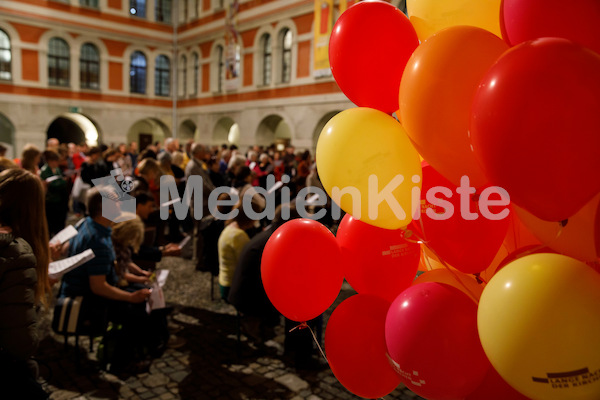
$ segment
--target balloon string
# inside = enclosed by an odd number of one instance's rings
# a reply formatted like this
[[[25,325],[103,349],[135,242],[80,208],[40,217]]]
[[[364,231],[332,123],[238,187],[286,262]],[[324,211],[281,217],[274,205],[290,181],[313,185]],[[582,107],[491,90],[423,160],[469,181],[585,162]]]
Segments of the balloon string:
[[[444,267],[449,271],[457,282],[465,289],[466,293],[470,297],[478,304],[479,302],[477,298],[474,294],[462,281],[458,276],[450,267],[437,253],[434,249],[427,245],[426,235],[423,223],[422,218],[419,218],[421,229],[422,234],[423,232],[423,238],[419,237],[420,236],[413,231],[410,232],[417,237],[418,241],[412,241],[414,243],[421,243],[427,247]],[[428,256],[424,255],[425,260],[429,263]],[[430,264],[428,268],[432,269]],[[405,240],[411,240],[405,238]]]
[[[538,251],[547,247],[554,242],[559,239],[562,233],[564,228],[567,224],[569,220],[565,220],[565,221],[558,222],[559,225],[559,229],[555,237],[548,242],[547,243],[543,243],[531,249],[526,250],[519,253],[514,259],[517,259],[534,253]]]
[[[288,332],[292,332],[298,329],[298,330],[307,329],[309,330],[318,349],[321,355],[325,361],[329,364],[329,363],[325,354],[313,330],[308,324],[307,322],[302,322],[302,323],[295,327]]]

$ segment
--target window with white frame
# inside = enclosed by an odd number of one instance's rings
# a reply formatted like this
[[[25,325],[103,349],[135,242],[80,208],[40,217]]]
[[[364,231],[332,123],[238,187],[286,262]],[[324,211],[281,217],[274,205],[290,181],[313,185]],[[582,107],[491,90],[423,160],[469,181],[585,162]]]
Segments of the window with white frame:
[[[261,39],[262,61],[262,85],[271,85],[272,67],[272,59],[271,34],[264,34]]]
[[[79,0],[80,7],[81,6],[99,9],[99,1],[97,0]]]
[[[180,59],[179,68],[179,77],[181,84],[180,96],[185,97],[186,97],[187,93],[187,57],[183,54]]]
[[[11,45],[10,38],[7,33],[0,29],[0,80],[12,80],[12,73],[11,64],[12,58]]]
[[[130,65],[130,93],[136,93],[145,94],[146,90],[147,62],[146,57],[143,53],[139,51],[135,51],[131,56]]]
[[[146,0],[130,0],[130,9],[129,11],[131,15],[142,18],[146,18]]]
[[[65,40],[60,38],[55,37],[50,39],[49,43],[48,58],[48,85],[68,87],[70,82],[70,50],[69,46]]]
[[[169,23],[171,22],[172,3],[171,0],[156,0],[155,7],[155,13],[156,21],[160,22]]]
[[[287,83],[291,82],[292,70],[292,53],[293,35],[290,29],[286,28],[280,33],[281,49],[282,49],[281,56],[281,83]]]
[[[215,74],[216,72],[216,87],[215,85],[216,92],[221,93],[223,92],[224,74],[224,47],[220,45],[216,47]]]
[[[198,96],[199,88],[199,57],[198,55],[195,51],[193,54],[192,52],[193,70],[193,80],[192,95],[196,96],[197,94]]]
[[[82,89],[99,89],[100,75],[100,57],[98,48],[93,43],[86,43],[81,47],[80,60],[80,84]]]
[[[155,94],[158,96],[169,96],[170,92],[170,63],[168,58],[164,55],[160,55],[156,58],[155,73]]]

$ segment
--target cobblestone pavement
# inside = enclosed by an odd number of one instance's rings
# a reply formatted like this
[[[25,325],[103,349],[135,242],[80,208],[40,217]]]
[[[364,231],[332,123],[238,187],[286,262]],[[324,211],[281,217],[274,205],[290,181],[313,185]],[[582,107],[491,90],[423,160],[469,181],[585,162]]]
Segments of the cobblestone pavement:
[[[167,302],[175,307],[171,320],[182,328],[176,335],[185,339],[186,344],[177,349],[169,349],[159,358],[153,360],[147,372],[115,375],[99,370],[95,355],[99,339],[94,342],[94,352],[88,353],[89,340],[81,338],[77,349],[72,337],[66,350],[63,338],[49,331],[50,315],[45,320],[45,337],[38,352],[41,377],[44,381],[44,387],[54,400],[87,399],[209,399],[213,400],[274,399],[312,400],[325,399],[359,399],[341,386],[326,365],[308,370],[297,370],[283,358],[283,327],[277,328],[275,338],[257,346],[242,334],[241,341],[237,341],[237,320],[234,308],[219,300],[211,300],[211,278],[209,273],[196,271],[191,261],[180,258],[166,258],[158,267],[170,269],[170,275],[164,290]],[[385,399],[421,399],[402,385],[389,395]],[[352,289],[345,285],[336,303],[353,294]],[[325,323],[333,307],[325,315]],[[318,353],[315,349],[315,362]]]

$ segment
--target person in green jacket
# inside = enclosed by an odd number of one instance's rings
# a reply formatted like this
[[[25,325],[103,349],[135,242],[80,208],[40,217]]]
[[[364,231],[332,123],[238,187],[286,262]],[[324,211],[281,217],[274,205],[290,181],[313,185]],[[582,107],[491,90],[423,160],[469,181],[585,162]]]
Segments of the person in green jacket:
[[[59,154],[53,150],[46,150],[44,153],[44,158],[46,162],[40,170],[40,176],[46,187],[45,205],[47,222],[50,235],[52,236],[64,229],[68,210],[69,195],[68,184],[64,178],[61,170],[59,166],[60,160]]]
[[[11,399],[44,399],[48,397],[36,379],[36,364],[31,360],[39,341],[37,325],[38,321],[36,308],[40,305],[47,305],[47,295],[50,291],[48,279],[49,249],[44,203],[44,188],[39,178],[25,169],[7,169],[0,174],[0,389],[2,398]]]

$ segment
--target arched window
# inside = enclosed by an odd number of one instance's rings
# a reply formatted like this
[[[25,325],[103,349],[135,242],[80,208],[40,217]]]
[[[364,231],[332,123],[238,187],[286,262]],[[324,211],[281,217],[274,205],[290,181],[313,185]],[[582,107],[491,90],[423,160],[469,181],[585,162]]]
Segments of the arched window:
[[[291,81],[292,69],[292,48],[293,36],[291,30],[287,29],[282,30],[281,39],[282,56],[281,61],[281,83],[288,83]]]
[[[155,94],[159,96],[169,96],[170,92],[170,63],[168,58],[164,55],[160,55],[156,58],[155,77]]]
[[[98,49],[94,44],[86,43],[81,47],[80,62],[80,78],[81,88],[86,89],[99,89],[100,73],[100,58]]]
[[[221,93],[223,91],[224,71],[224,51],[223,46],[218,45],[216,49],[217,58],[216,63],[217,83],[216,88],[218,93]]]
[[[146,85],[147,63],[145,55],[141,51],[136,51],[131,55],[130,72],[130,93],[137,93],[146,94]]]
[[[188,0],[183,0],[183,23],[186,23],[188,20],[189,15],[188,6]]]
[[[70,82],[70,53],[69,46],[65,40],[55,37],[50,39],[49,43],[48,60],[48,85],[68,87]]]
[[[193,54],[192,52],[193,66],[193,90],[192,95],[196,96],[197,94],[198,96],[199,84],[199,58],[198,54],[194,52]]]
[[[184,98],[187,94],[187,57],[183,54],[180,59],[179,71],[180,73],[181,86],[182,90],[180,91],[180,95]]]
[[[272,63],[271,36],[268,34],[264,34],[261,39],[262,57],[262,85],[271,85]]]
[[[12,80],[11,63],[12,56],[11,49],[11,45],[9,36],[2,30],[0,30],[0,80]]]
[[[146,0],[130,0],[130,14],[136,16],[136,17],[145,18],[146,16]]]
[[[156,21],[160,22],[169,23],[171,22],[171,13],[172,7],[171,0],[156,0],[155,7],[155,11]]]

